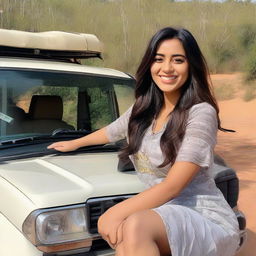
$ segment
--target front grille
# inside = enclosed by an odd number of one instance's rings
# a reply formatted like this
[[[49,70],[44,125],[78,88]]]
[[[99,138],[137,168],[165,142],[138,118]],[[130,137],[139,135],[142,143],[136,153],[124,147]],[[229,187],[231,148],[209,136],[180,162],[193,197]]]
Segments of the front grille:
[[[118,203],[119,203],[127,199],[133,195],[123,195],[121,196],[115,196],[99,198],[95,198],[87,200],[86,204],[87,218],[87,226],[90,233],[94,234],[98,232],[97,229],[97,222],[100,216],[111,207]]]
[[[106,241],[102,239],[96,239],[98,240],[94,240],[92,243],[92,245],[90,251],[98,251],[103,250],[110,249],[110,247]]]

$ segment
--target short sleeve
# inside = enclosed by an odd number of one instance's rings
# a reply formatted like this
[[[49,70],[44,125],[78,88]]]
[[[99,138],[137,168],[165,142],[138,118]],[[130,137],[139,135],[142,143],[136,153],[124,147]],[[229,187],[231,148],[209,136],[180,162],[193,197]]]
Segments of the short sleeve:
[[[119,140],[123,139],[127,136],[128,130],[128,124],[132,110],[133,105],[130,108],[117,119],[106,127],[107,138],[108,138],[110,142],[115,142]]]
[[[185,134],[180,146],[176,159],[176,162],[183,161],[192,162],[202,167],[208,168],[213,162],[213,154],[214,148],[216,144],[216,140],[218,127],[216,110],[208,103],[201,103],[195,105],[190,109],[186,129]]]

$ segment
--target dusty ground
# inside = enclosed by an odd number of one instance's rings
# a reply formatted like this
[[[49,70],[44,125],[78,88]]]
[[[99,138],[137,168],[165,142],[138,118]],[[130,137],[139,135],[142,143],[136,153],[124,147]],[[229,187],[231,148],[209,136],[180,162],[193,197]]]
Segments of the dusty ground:
[[[238,206],[245,213],[247,220],[248,239],[243,249],[239,252],[238,256],[256,256],[256,156],[256,99],[246,102],[242,99],[243,91],[241,84],[243,81],[241,74],[231,74],[229,75],[213,75],[212,79],[215,87],[221,86],[222,83],[234,86],[235,92],[232,99],[219,101],[220,115],[223,127],[236,130],[236,133],[227,133],[219,132],[218,139],[218,143],[216,150],[226,161],[230,166],[236,169],[240,182],[240,192]]]

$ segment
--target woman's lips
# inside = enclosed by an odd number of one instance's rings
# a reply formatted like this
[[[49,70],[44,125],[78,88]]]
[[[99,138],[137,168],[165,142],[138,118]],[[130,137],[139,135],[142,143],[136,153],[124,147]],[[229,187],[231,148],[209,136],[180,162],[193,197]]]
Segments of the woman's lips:
[[[172,83],[176,80],[178,76],[173,75],[171,76],[161,76],[160,74],[161,81],[165,83]]]

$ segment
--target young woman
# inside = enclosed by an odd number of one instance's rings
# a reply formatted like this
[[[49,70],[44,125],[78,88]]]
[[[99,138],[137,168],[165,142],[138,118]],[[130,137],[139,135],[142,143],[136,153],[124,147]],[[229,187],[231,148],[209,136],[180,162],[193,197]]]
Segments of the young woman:
[[[146,190],[131,198],[114,206],[101,216],[98,222],[98,230],[102,236],[116,252],[117,256],[153,256],[162,255],[185,256],[234,256],[238,243],[238,235],[239,231],[237,219],[221,193],[217,188],[210,174],[213,161],[213,150],[216,143],[217,130],[221,129],[217,104],[210,90],[208,69],[204,58],[194,38],[188,30],[168,27],[157,32],[150,41],[136,75],[137,83],[135,93],[136,100],[133,106],[118,119],[106,127],[80,139],[64,142],[55,143],[48,147],[61,151],[67,151],[74,150],[82,146],[107,143],[127,138],[128,144],[121,152],[120,157],[124,159],[130,157],[136,169],[138,176],[147,186]]]

